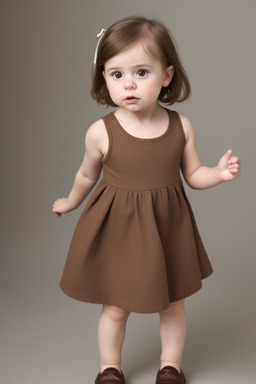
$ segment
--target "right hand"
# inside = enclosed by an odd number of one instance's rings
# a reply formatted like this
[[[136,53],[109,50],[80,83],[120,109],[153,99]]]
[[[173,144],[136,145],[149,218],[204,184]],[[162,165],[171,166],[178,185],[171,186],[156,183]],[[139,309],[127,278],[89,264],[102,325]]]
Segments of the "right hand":
[[[55,201],[53,205],[52,211],[56,216],[60,216],[64,213],[67,213],[71,211],[72,210],[69,205],[68,202],[68,198],[60,198]]]

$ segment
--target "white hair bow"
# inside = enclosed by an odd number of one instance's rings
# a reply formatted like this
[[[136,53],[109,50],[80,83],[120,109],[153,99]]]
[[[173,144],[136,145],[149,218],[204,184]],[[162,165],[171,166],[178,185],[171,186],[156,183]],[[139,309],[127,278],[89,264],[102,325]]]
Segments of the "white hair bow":
[[[93,64],[95,65],[97,60],[98,47],[100,42],[106,31],[105,29],[102,29],[100,33],[96,35],[98,36],[96,37],[99,37],[95,51]]]

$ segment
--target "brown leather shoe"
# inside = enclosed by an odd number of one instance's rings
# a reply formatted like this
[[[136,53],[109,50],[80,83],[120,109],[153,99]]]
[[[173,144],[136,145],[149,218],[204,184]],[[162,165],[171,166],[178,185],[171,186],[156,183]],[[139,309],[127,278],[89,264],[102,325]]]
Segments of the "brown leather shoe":
[[[158,373],[156,379],[156,384],[182,384],[186,383],[186,380],[183,372],[179,373],[175,368],[170,366],[167,366],[158,371]]]
[[[124,377],[123,372],[120,373],[117,369],[113,368],[108,368],[103,371],[103,372],[98,374],[95,381],[95,384],[125,384],[125,380]]]

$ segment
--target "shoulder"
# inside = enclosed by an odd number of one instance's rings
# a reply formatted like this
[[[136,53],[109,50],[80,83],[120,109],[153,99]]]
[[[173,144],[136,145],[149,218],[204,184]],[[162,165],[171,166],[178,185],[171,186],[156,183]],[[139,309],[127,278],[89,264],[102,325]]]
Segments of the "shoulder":
[[[102,142],[106,140],[107,136],[107,134],[105,126],[103,119],[99,119],[91,125],[87,131],[85,139],[87,144],[97,145],[98,144],[100,145]]]
[[[194,129],[192,124],[190,120],[184,115],[180,113],[179,114],[179,115],[182,125],[184,132],[185,138],[187,143],[190,138],[194,137]]]

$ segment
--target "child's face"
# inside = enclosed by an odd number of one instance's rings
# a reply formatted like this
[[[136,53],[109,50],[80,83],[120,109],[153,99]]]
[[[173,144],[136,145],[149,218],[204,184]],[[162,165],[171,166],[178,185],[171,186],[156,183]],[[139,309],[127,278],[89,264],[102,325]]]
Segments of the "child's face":
[[[158,97],[162,87],[167,87],[172,79],[174,71],[173,67],[164,68],[161,61],[146,52],[141,43],[136,43],[130,47],[130,48],[108,60],[105,64],[103,73],[110,96],[114,103],[120,107],[136,112],[156,107]]]

